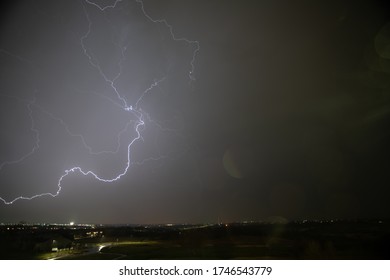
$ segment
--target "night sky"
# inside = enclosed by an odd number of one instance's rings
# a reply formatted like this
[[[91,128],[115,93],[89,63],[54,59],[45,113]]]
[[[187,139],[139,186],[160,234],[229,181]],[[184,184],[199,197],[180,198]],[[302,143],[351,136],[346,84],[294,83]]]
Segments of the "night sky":
[[[153,223],[198,223],[243,221],[339,218],[390,218],[390,31],[389,10],[383,1],[234,1],[226,0],[200,1],[196,0],[92,1],[37,1],[2,2],[0,24],[0,222]],[[93,174],[104,180],[111,180],[123,174],[117,181],[101,182]],[[73,167],[81,168],[67,173]]]

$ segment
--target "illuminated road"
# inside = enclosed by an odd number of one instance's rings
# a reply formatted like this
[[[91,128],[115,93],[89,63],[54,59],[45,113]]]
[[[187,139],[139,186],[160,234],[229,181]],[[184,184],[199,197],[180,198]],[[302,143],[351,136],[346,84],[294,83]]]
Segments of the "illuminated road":
[[[111,259],[120,259],[124,257],[126,257],[126,255],[117,253],[107,253],[101,252],[102,249],[106,247],[112,247],[124,245],[128,245],[132,244],[137,245],[145,243],[150,244],[150,242],[129,242],[123,241],[125,242],[117,242],[113,243],[113,242],[102,243],[92,244],[89,248],[88,246],[87,251],[84,252],[80,254],[69,253],[56,257],[47,259],[50,260],[58,260],[70,258],[76,257],[74,258],[84,257],[89,255],[98,254],[104,254],[114,256],[118,256],[114,258]]]

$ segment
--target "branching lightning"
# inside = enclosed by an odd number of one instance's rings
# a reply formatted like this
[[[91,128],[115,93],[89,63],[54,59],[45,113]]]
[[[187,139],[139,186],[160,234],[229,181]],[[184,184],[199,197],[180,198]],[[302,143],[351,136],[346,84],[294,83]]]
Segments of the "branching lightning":
[[[195,80],[194,74],[195,68],[195,64],[196,56],[200,49],[200,46],[198,41],[190,40],[186,38],[182,37],[179,38],[175,36],[174,32],[173,31],[173,26],[168,23],[165,19],[156,20],[152,18],[147,14],[145,10],[143,1],[141,0],[137,0],[135,1],[141,5],[141,9],[143,13],[151,22],[156,23],[161,23],[165,25],[169,30],[172,38],[175,41],[183,41],[187,43],[187,44],[194,45],[194,49],[191,61],[190,62],[191,68],[189,72],[189,77],[191,80]]]
[[[30,129],[35,135],[35,142],[31,150],[30,151],[19,158],[14,160],[9,161],[5,161],[0,164],[0,172],[5,166],[10,165],[12,165],[17,164],[23,161],[32,155],[35,151],[39,149],[40,137],[39,131],[35,126],[35,122],[33,116],[33,111],[32,107],[35,103],[35,98],[33,101],[29,101],[9,96],[5,96],[11,98],[15,98],[17,101],[22,102],[27,104],[26,106],[28,110],[29,114],[30,122],[31,122]]]
[[[0,199],[4,204],[9,205],[21,200],[31,200],[40,197],[56,197],[61,193],[63,180],[70,174],[75,173],[85,176],[90,176],[101,182],[110,183],[117,181],[125,175],[132,164],[142,164],[150,160],[157,160],[165,156],[147,158],[140,162],[135,162],[131,160],[131,149],[136,142],[143,139],[142,132],[147,123],[152,123],[162,130],[170,131],[151,119],[149,114],[144,111],[141,107],[143,98],[153,90],[165,81],[167,77],[157,78],[141,93],[134,104],[129,104],[123,94],[121,94],[116,86],[116,82],[122,74],[122,64],[126,57],[125,53],[127,46],[116,45],[121,49],[121,58],[118,64],[119,71],[112,80],[104,72],[98,60],[93,53],[89,51],[85,43],[92,30],[93,23],[88,12],[88,8],[97,9],[104,13],[109,9],[115,9],[122,0],[116,0],[112,5],[102,6],[90,0],[85,0],[82,6],[88,25],[87,32],[80,39],[80,43],[81,49],[91,66],[96,70],[107,85],[111,88],[114,93],[116,101],[111,98],[105,97],[111,102],[130,114],[132,118],[121,131],[117,134],[117,146],[115,150],[105,151],[94,151],[81,134],[73,133],[67,124],[64,120],[35,103],[35,98],[32,102],[22,101],[27,104],[27,107],[31,121],[31,130],[35,135],[35,144],[31,151],[19,158],[11,161],[7,161],[0,164],[0,172],[4,166],[18,164],[33,154],[39,149],[40,135],[33,118],[33,107],[59,123],[70,136],[79,138],[82,144],[89,154],[96,155],[107,153],[117,154],[120,150],[120,140],[124,133],[129,130],[130,125],[134,124],[135,136],[129,140],[127,147],[126,163],[123,169],[116,175],[111,178],[104,178],[90,170],[85,171],[81,166],[75,166],[65,170],[58,180],[57,185],[57,190],[53,193],[49,192],[37,194],[32,196],[20,196],[8,201],[0,196]],[[193,48],[192,57],[189,63],[190,68],[188,77],[191,81],[195,80],[194,74],[195,68],[195,60],[200,48],[199,42],[182,37],[177,37],[173,31],[173,27],[164,19],[153,19],[145,10],[144,4],[142,0],[134,0],[139,6],[143,14],[147,19],[156,24],[162,24],[169,30],[172,40],[177,41],[182,41],[188,44]],[[20,57],[2,50],[6,54],[13,56],[20,60],[25,60]]]

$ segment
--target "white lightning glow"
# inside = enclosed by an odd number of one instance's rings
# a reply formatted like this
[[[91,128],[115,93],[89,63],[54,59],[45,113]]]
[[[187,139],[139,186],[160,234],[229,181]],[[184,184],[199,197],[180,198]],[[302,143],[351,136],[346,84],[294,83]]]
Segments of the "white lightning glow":
[[[40,197],[57,197],[60,193],[62,189],[62,184],[64,180],[69,174],[76,173],[86,176],[91,176],[100,182],[111,183],[118,180],[126,174],[132,164],[142,164],[147,161],[160,159],[165,156],[154,157],[146,159],[140,162],[135,162],[131,160],[131,148],[138,140],[142,139],[142,131],[146,124],[145,121],[152,123],[164,131],[169,129],[164,129],[156,122],[152,121],[150,117],[140,106],[144,97],[155,88],[165,81],[166,77],[159,78],[155,79],[151,85],[142,92],[137,100],[133,105],[129,105],[124,96],[118,90],[115,84],[117,80],[122,74],[122,64],[125,59],[125,51],[128,46],[119,46],[121,50],[121,58],[118,64],[119,70],[114,79],[109,79],[102,69],[98,61],[85,45],[85,41],[91,33],[92,24],[88,11],[87,6],[98,9],[103,13],[108,9],[115,9],[118,3],[122,2],[122,0],[116,0],[112,5],[102,6],[89,0],[85,0],[83,8],[88,24],[88,30],[80,39],[81,49],[88,60],[90,65],[97,70],[102,78],[110,87],[113,91],[118,102],[110,98],[104,97],[130,114],[134,119],[128,122],[126,126],[121,130],[117,136],[117,146],[115,150],[109,151],[95,151],[88,144],[82,135],[73,133],[65,122],[60,118],[36,104],[35,100],[27,104],[31,121],[31,130],[35,133],[36,137],[35,145],[30,152],[18,159],[1,163],[0,170],[6,165],[17,164],[33,154],[39,147],[39,132],[35,127],[32,106],[33,106],[48,116],[62,125],[67,133],[73,137],[79,138],[84,146],[90,154],[97,155],[105,153],[118,153],[120,149],[120,139],[125,132],[129,129],[130,124],[134,123],[135,137],[129,140],[127,147],[127,159],[124,168],[115,176],[111,178],[104,178],[90,170],[85,171],[81,166],[75,166],[65,170],[58,180],[57,185],[57,191],[53,193],[49,192],[37,194],[32,196],[20,196],[10,200],[0,197],[0,201],[7,205],[12,204],[20,200],[31,200]],[[175,36],[172,26],[164,19],[152,19],[146,12],[142,0],[135,0],[139,5],[142,12],[147,19],[156,24],[163,24],[169,30],[172,40],[177,41],[183,41],[190,45],[194,48],[190,62],[189,79],[194,81],[195,62],[196,56],[200,48],[198,41],[189,40],[183,37],[179,38]],[[14,55],[4,50],[0,50],[1,51],[18,59],[25,61],[23,58]]]

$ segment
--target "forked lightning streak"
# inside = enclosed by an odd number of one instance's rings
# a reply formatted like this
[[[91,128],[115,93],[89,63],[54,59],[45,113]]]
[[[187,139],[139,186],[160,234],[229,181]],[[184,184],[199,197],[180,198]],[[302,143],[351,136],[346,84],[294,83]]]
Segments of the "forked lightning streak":
[[[120,70],[113,79],[109,79],[99,64],[98,60],[88,50],[85,44],[85,41],[91,33],[92,22],[87,8],[94,8],[104,12],[109,9],[115,9],[122,0],[115,0],[112,5],[102,6],[89,0],[85,0],[83,7],[86,18],[88,22],[88,31],[80,38],[80,44],[83,52],[89,62],[99,73],[99,74],[115,93],[118,100],[122,109],[136,118],[134,127],[136,135],[127,146],[127,160],[124,168],[119,174],[112,178],[103,178],[91,170],[85,171],[80,166],[75,166],[64,171],[58,180],[57,187],[57,191],[54,193],[49,192],[37,194],[32,196],[20,196],[10,200],[0,197],[0,201],[7,205],[12,204],[19,200],[31,200],[40,197],[57,197],[60,193],[62,189],[62,183],[69,174],[76,173],[86,176],[91,176],[100,182],[111,183],[117,181],[127,173],[132,164],[140,164],[131,160],[131,151],[132,147],[138,140],[142,139],[141,133],[146,124],[145,121],[153,122],[147,113],[143,111],[140,105],[145,95],[165,81],[166,77],[155,79],[153,83],[141,94],[134,104],[129,105],[124,97],[118,90],[115,83],[121,75],[122,63],[125,58],[124,52],[128,46],[121,46],[121,52],[122,56],[118,66]],[[200,48],[199,42],[182,37],[178,38],[173,31],[173,27],[164,19],[154,19],[147,14],[142,0],[135,0],[140,7],[143,14],[147,19],[156,24],[163,24],[169,30],[172,40],[185,42],[193,47],[192,57],[189,63],[190,68],[188,76],[191,81],[195,80],[194,76],[195,68],[195,60]],[[17,164],[33,154],[39,147],[39,132],[35,127],[34,120],[32,114],[32,107],[35,101],[27,104],[31,121],[31,130],[36,134],[36,143],[31,151],[27,154],[18,159],[11,161],[0,163],[0,173],[3,166]],[[119,151],[119,139],[122,133],[128,129],[129,124],[118,134],[118,146],[116,151],[93,152],[91,147],[87,145],[85,140],[82,135],[72,133],[64,121],[56,117],[51,112],[43,112],[48,114],[51,118],[60,122],[70,136],[80,137],[84,147],[88,150],[90,154],[115,153]],[[119,104],[110,99],[115,105]],[[141,163],[145,162],[149,159],[145,159]],[[149,158],[155,160],[158,158]],[[155,124],[161,128],[156,122]]]

